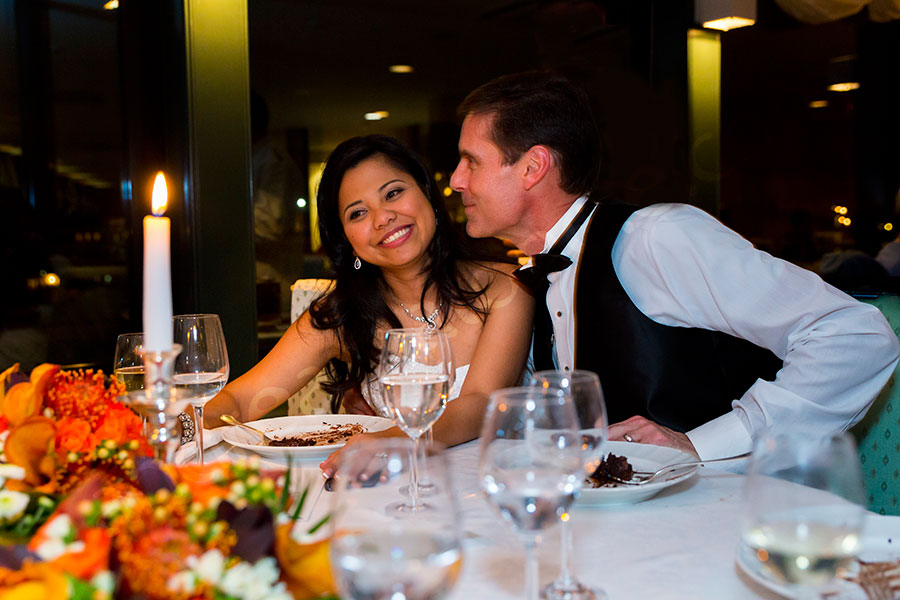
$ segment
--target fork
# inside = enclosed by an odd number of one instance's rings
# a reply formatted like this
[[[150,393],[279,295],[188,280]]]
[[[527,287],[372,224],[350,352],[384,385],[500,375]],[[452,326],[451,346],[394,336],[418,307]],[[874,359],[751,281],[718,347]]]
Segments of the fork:
[[[859,573],[854,577],[848,579],[859,585],[866,594],[869,600],[893,600],[900,595],[900,562],[895,561],[887,562],[871,562],[859,561]]]
[[[262,445],[266,446],[270,446],[275,440],[264,432],[243,423],[230,414],[224,414],[219,417],[223,422],[246,429],[256,434],[261,437]]]
[[[729,457],[705,460],[701,460],[676,463],[664,466],[654,472],[644,471],[638,471],[634,472],[636,479],[626,480],[610,475],[604,475],[606,478],[625,485],[639,486],[651,483],[661,478],[665,475],[670,479],[679,476],[692,470],[699,466],[708,464],[730,462],[749,458],[751,454],[750,451],[742,454]]]

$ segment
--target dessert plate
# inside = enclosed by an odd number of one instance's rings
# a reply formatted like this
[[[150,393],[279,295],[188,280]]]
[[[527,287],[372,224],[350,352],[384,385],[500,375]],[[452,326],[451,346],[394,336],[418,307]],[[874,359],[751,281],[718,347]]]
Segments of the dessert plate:
[[[696,467],[685,472],[681,472],[669,479],[664,478],[641,486],[631,486],[624,484],[594,488],[583,488],[575,504],[583,506],[631,504],[646,500],[667,488],[689,479],[695,475]],[[697,460],[693,457],[673,448],[634,443],[630,442],[612,441],[605,444],[605,451],[620,456],[625,456],[635,471],[644,471],[653,472],[667,465]]]
[[[365,415],[311,415],[289,416],[253,421],[245,424],[260,430],[277,439],[327,430],[335,426],[354,424],[362,425],[367,432],[381,431],[393,426],[392,421],[384,418]],[[232,426],[223,429],[222,436],[225,441],[237,447],[249,450],[260,455],[275,458],[285,458],[289,456],[300,459],[324,459],[334,451],[344,445],[344,441],[335,444],[314,446],[265,446],[261,444],[259,436],[238,427]]]

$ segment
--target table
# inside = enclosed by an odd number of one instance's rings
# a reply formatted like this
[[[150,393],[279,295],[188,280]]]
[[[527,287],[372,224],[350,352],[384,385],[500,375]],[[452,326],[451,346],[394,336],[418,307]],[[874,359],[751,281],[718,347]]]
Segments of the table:
[[[734,563],[735,549],[740,536],[741,489],[744,476],[702,466],[699,475],[667,489],[647,501],[632,505],[600,507],[576,507],[572,510],[574,543],[573,573],[584,582],[603,588],[611,600],[647,599],[660,600],[736,600],[780,597],[743,575]],[[524,576],[524,553],[518,536],[493,513],[480,491],[477,479],[478,443],[470,442],[447,450],[452,474],[460,498],[465,532],[463,570],[451,600],[501,600],[522,598]],[[559,534],[554,528],[544,535],[539,550],[541,583],[547,583],[558,575]],[[255,455],[222,442],[207,450],[207,460],[231,460]],[[900,518],[872,515],[869,521],[881,530],[894,530],[900,543]],[[311,523],[329,511],[330,494],[322,492],[308,517]],[[302,469],[315,477],[317,463],[309,463]],[[261,458],[261,463],[276,465],[280,462]],[[190,459],[185,447],[179,459]]]

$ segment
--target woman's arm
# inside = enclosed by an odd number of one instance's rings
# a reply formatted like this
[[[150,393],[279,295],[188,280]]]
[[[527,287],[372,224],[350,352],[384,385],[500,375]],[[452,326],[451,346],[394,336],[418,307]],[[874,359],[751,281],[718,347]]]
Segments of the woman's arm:
[[[487,294],[489,313],[479,335],[468,373],[458,398],[449,403],[444,413],[434,426],[435,439],[446,445],[455,445],[477,438],[480,434],[489,394],[498,389],[521,384],[523,370],[527,360],[531,338],[534,301],[528,292],[511,274],[513,266],[499,265],[505,272],[495,273]]]
[[[305,313],[291,325],[272,350],[256,365],[247,372],[229,384],[204,407],[204,423],[207,428],[214,428],[223,425],[218,416],[229,413],[243,421],[250,421],[258,419],[285,401],[313,378],[329,360],[338,354],[338,343],[334,330],[321,331],[313,328],[309,314]]]

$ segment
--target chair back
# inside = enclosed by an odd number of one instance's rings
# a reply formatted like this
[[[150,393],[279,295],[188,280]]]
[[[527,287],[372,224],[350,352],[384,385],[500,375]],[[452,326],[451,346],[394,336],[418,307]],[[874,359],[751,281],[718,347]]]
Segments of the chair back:
[[[327,414],[331,412],[331,396],[321,388],[321,384],[327,381],[327,377],[323,369],[298,392],[288,399],[288,415]],[[291,322],[296,321],[308,308],[313,300],[329,290],[334,282],[329,279],[298,279],[291,287],[292,292],[291,307]]]
[[[900,364],[898,366],[863,419],[851,430],[856,438],[868,496],[869,510],[884,515],[900,515],[900,384]],[[864,302],[876,306],[885,317],[896,335],[900,336],[900,296],[893,294],[883,294],[875,298],[859,298]]]

